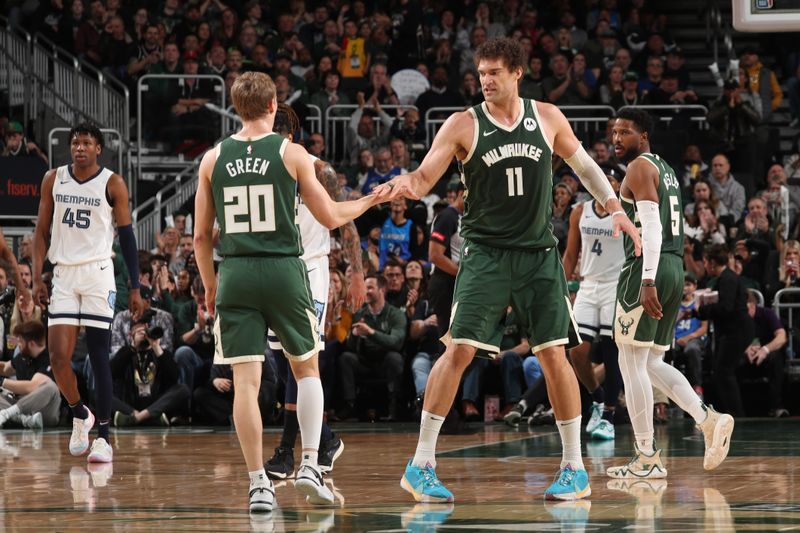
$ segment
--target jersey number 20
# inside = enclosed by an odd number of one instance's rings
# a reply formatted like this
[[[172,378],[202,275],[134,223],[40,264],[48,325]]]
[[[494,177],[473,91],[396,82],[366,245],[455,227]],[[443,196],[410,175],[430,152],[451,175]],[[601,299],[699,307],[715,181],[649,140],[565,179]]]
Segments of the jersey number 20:
[[[272,184],[228,187],[223,188],[224,197],[225,231],[228,234],[252,232],[268,232],[275,231],[276,227],[274,203],[274,193]]]

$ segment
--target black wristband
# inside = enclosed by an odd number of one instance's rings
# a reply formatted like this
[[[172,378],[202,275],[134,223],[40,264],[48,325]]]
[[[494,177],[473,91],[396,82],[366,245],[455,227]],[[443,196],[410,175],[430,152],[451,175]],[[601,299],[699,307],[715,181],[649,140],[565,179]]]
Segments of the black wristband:
[[[6,376],[0,376],[0,386],[1,388],[6,378],[4,377]]]
[[[654,281],[648,282],[644,282],[644,280],[641,284],[642,287],[655,287],[656,285]]]

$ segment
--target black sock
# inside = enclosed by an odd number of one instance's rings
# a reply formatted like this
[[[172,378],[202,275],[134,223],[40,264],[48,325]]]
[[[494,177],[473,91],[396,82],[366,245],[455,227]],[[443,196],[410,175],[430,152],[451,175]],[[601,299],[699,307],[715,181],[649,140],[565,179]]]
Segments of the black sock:
[[[112,379],[109,352],[110,342],[110,329],[86,327],[86,341],[90,359],[95,378],[95,413],[98,420],[110,420],[112,408]]]
[[[102,438],[109,442],[109,419],[104,421],[100,421],[98,425],[98,438]]]
[[[321,447],[334,438],[334,435],[329,426],[323,421],[321,429],[320,445]]]
[[[612,424],[613,424],[614,414],[615,410],[604,409],[602,416],[602,419],[607,421]]]
[[[79,419],[84,420],[88,418],[88,409],[84,406],[83,401],[79,399],[77,403],[69,406],[72,413],[73,417]]]
[[[284,426],[280,444],[281,447],[293,449],[296,441],[297,435],[299,431],[299,426],[297,418],[297,411],[285,409],[284,414]]]
[[[604,403],[604,391],[602,385],[597,387],[597,389],[593,392],[591,394],[593,401],[597,403]]]

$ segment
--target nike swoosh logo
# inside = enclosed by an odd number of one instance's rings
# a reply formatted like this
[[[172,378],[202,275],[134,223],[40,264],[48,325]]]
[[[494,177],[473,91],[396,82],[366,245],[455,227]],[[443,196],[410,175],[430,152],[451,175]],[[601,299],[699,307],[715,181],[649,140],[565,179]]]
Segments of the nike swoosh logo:
[[[68,181],[61,181],[58,183],[62,184],[66,184],[70,182]]]
[[[483,137],[488,136],[492,134],[498,130],[496,128],[495,130],[489,131],[487,131],[483,132]]]
[[[623,272],[629,268],[631,266],[630,265],[623,267],[621,270],[621,272]]]
[[[650,272],[654,269],[650,268],[652,269],[645,269],[644,272]]]
[[[308,270],[307,273],[310,273],[316,270],[317,270],[318,267],[315,267],[315,268]]]
[[[108,268],[108,265],[104,267],[100,267],[100,270],[104,270]]]

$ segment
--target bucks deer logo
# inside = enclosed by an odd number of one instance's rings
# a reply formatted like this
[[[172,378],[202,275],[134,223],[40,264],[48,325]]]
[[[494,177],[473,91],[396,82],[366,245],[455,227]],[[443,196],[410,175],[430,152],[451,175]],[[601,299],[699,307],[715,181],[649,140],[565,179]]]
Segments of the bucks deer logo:
[[[634,319],[630,318],[626,320],[622,317],[618,317],[618,322],[621,327],[621,335],[629,335],[629,328],[634,324]]]

